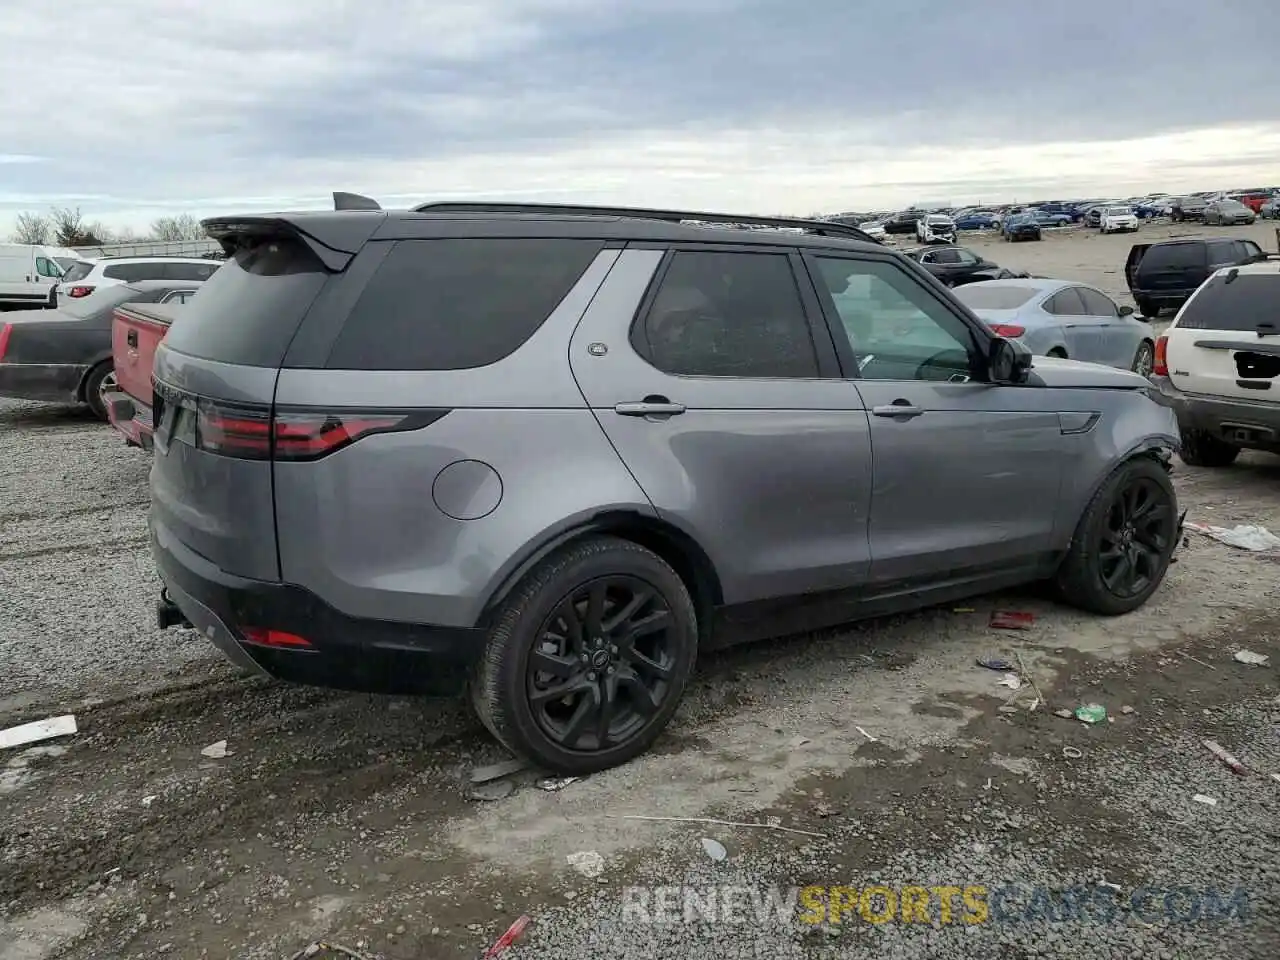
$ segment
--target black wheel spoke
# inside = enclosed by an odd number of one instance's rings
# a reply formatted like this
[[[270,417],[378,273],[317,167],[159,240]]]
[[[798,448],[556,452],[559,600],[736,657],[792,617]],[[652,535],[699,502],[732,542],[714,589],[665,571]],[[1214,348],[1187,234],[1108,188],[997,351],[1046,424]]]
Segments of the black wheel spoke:
[[[607,677],[602,686],[600,707],[597,718],[596,730],[597,748],[602,749],[606,747],[610,740],[610,726],[618,706],[618,684],[616,675]]]
[[[607,585],[602,581],[597,581],[591,585],[588,595],[585,619],[585,626],[588,633],[595,637],[600,635],[602,631],[602,625],[607,598]]]
[[[631,703],[638,712],[647,717],[653,715],[658,711],[660,704],[654,697],[653,693],[633,671],[624,671],[617,676],[617,684],[626,689]]]
[[[629,653],[627,658],[634,669],[639,673],[643,673],[655,679],[666,680],[672,675],[670,669],[636,650],[632,649]]]
[[[606,636],[614,633],[621,626],[636,616],[646,604],[656,596],[652,590],[640,590],[623,606],[603,623],[603,631]]]
[[[566,600],[558,609],[554,617],[558,615],[558,619],[564,624],[571,651],[579,651],[585,649],[584,633],[583,624],[575,603],[571,600]]]
[[[585,689],[585,695],[581,697],[573,713],[565,727],[561,742],[566,746],[571,747],[577,744],[590,727],[592,721],[600,709],[600,695],[598,686],[593,685]]]
[[[534,651],[531,655],[530,664],[531,668],[542,673],[546,673],[563,680],[572,677],[579,668],[579,661],[575,658],[567,657],[544,651]]]
[[[1108,587],[1114,591],[1120,591],[1127,583],[1131,569],[1131,565],[1127,553],[1122,553],[1112,568],[1110,574],[1103,573],[1104,581]]]
[[[541,688],[535,689],[530,695],[530,702],[536,705],[542,705],[584,692],[589,688],[589,684],[581,677],[574,677],[564,682]]]
[[[671,618],[670,612],[662,608],[628,624],[624,635],[627,640],[633,641],[640,637],[649,635],[668,628]]]

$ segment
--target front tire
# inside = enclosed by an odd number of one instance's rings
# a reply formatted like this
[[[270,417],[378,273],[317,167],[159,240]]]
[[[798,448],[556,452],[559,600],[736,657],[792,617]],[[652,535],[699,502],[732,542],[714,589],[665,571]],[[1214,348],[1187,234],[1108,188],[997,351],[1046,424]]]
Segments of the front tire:
[[[1216,468],[1230,466],[1239,456],[1242,449],[1201,431],[1183,429],[1181,433],[1181,445],[1179,454],[1184,463],[1191,466]]]
[[[83,389],[83,399],[95,416],[104,422],[108,421],[106,402],[103,394],[105,389],[114,389],[116,383],[113,364],[107,361],[94,368],[86,378]]]
[[[687,587],[671,567],[656,554],[628,540],[600,537],[571,545],[538,566],[506,599],[493,617],[487,645],[471,680],[471,700],[481,721],[505,747],[542,768],[563,775],[584,775],[621,764],[644,752],[662,732],[676,710],[692,672],[697,652],[697,616]]]
[[[1080,519],[1067,554],[1055,577],[1055,585],[1064,602],[1093,613],[1110,616],[1131,612],[1144,605],[1163,580],[1176,545],[1178,520],[1176,496],[1166,467],[1148,457],[1138,457],[1119,465],[1095,494]]]

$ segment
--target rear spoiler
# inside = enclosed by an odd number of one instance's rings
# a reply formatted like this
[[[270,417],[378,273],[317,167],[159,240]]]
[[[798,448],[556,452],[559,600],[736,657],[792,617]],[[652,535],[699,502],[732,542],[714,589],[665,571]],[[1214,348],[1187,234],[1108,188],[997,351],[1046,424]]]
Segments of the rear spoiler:
[[[363,195],[347,192],[335,191],[333,195],[334,211],[347,210],[371,210],[376,211],[382,209],[377,201]]]
[[[341,272],[375,232],[386,216],[376,201],[358,194],[335,191],[333,195],[334,211],[345,214],[337,217],[333,213],[313,212],[217,217],[204,220],[202,224],[208,236],[218,242],[228,257],[273,237],[289,237],[303,242],[329,271]]]

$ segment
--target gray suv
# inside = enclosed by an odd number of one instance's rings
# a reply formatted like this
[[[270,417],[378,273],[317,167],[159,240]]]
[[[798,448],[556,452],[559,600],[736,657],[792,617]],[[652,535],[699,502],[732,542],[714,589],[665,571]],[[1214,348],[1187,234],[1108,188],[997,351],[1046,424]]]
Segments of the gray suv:
[[[1068,603],[1108,616],[1136,609],[1165,577],[1181,524],[1168,471],[1178,425],[1144,378],[1123,370],[1031,355],[1020,342],[998,337],[920,266],[842,224],[659,211],[507,204],[429,204],[408,212],[350,208],[330,212],[238,216],[204,222],[230,254],[156,352],[151,532],[164,592],[157,608],[161,625],[192,625],[243,667],[292,681],[374,691],[468,692],[482,721],[507,747],[549,770],[576,775],[618,764],[646,749],[673,716],[700,650],[937,604],[1033,581],[1050,580]]]

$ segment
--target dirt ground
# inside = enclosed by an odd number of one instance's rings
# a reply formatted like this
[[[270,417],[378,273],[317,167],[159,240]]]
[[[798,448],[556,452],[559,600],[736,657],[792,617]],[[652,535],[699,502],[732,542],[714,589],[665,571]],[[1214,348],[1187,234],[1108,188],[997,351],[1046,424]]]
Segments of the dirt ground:
[[[0,402],[0,727],[73,711],[78,734],[0,753],[0,960],[75,958],[287,958],[322,937],[387,960],[476,957],[522,913],[535,923],[506,957],[1074,957],[1280,957],[1280,769],[1280,557],[1247,553],[1193,534],[1151,604],[1128,616],[1103,620],[1061,608],[1034,590],[707,656],[669,733],[641,760],[550,793],[526,770],[477,799],[469,773],[504,756],[459,703],[355,695],[275,684],[241,675],[195,635],[150,626],[156,584],[145,546],[147,456],[123,446],[79,410]],[[626,888],[638,885],[835,885],[1021,884],[1061,891],[1077,883],[1116,884],[1116,889],[1238,887],[1248,891],[1250,917],[1218,922],[1135,915],[1113,925],[1059,922],[898,925],[635,924],[621,910]],[[1280,458],[1248,454],[1228,470],[1176,469],[1176,486],[1189,518],[1224,525],[1258,523],[1280,532]],[[1124,256],[1134,239],[1067,230],[1024,245],[965,237],[965,243],[1007,266],[1088,281],[1120,297]],[[1021,663],[1036,684],[1014,692],[975,660],[996,655]],[[766,829],[625,819],[634,815],[767,822],[811,835]],[[987,626],[992,609],[1033,611],[1033,628],[1015,633]],[[1105,705],[1111,718],[1094,726],[1054,714],[1091,701]],[[1212,737],[1246,762],[1248,775],[1235,775],[1201,746]],[[570,855],[598,853],[602,873],[572,867]],[[1234,661],[1242,646],[1272,658],[1264,667]],[[1271,224],[1240,231],[1275,249]],[[729,855],[713,861],[700,839],[717,839]],[[224,739],[228,755],[212,760],[200,750]],[[1156,225],[1138,239],[1182,232]]]

